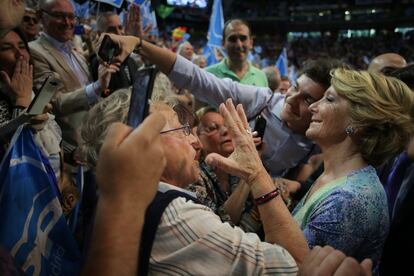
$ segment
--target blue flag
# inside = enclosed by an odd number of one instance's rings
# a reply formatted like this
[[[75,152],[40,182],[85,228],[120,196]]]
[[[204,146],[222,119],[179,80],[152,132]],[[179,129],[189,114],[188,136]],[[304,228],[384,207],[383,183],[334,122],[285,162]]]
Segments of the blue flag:
[[[291,83],[296,83],[297,77],[297,73],[296,68],[293,64],[290,69],[289,79]]]
[[[221,48],[222,43],[224,23],[224,19],[222,5],[221,0],[214,0],[212,11],[207,38],[208,40],[206,47],[204,47],[203,51],[203,55],[206,56],[207,61],[207,65],[209,66],[218,62],[216,55],[216,51]]]
[[[22,126],[16,132],[9,148],[0,166],[0,245],[9,251],[26,275],[75,275],[79,273],[81,257],[79,250],[67,224],[62,212],[55,175],[47,159],[42,154],[34,141],[31,130]]]
[[[279,70],[281,76],[287,76],[288,74],[288,64],[287,51],[285,47],[282,50],[282,51],[277,60],[275,65]]]
[[[113,6],[117,8],[121,7],[121,6],[123,2],[123,0],[94,0],[98,2],[106,3]]]
[[[142,28],[144,29],[149,25],[151,24],[151,29],[149,33],[149,34],[158,36],[159,35],[155,12],[152,8],[151,5],[151,1],[149,0],[145,0],[143,4],[141,5],[140,6],[141,10],[142,24]]]
[[[72,4],[74,5],[75,10],[75,14],[77,17],[84,18],[89,18],[90,14],[89,5],[89,1],[87,1],[82,4],[80,4],[72,0]]]

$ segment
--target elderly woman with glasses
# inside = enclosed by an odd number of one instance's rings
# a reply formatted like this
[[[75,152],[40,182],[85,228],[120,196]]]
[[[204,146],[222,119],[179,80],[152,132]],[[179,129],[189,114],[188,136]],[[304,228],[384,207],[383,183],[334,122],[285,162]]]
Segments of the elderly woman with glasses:
[[[210,167],[204,160],[207,155],[212,153],[216,153],[227,158],[233,152],[234,148],[232,138],[227,128],[224,124],[224,118],[214,107],[208,106],[200,109],[196,112],[199,123],[197,127],[197,135],[202,145],[202,152],[200,160],[200,179],[196,182],[189,185],[188,189],[196,194],[201,203],[212,209],[221,219],[234,225],[238,225],[247,232],[257,232],[261,225],[257,210],[249,198],[249,188],[240,178],[231,175],[219,168]],[[260,144],[260,137],[255,141]]]

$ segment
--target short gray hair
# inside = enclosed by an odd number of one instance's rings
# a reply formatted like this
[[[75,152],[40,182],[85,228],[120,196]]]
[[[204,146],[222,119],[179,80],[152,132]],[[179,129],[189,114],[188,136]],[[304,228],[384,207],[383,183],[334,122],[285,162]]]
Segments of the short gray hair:
[[[98,160],[99,152],[101,148],[109,127],[112,123],[119,122],[126,123],[127,121],[128,114],[131,97],[131,92],[132,88],[126,88],[124,89],[119,89],[90,109],[81,127],[81,137],[80,152],[82,160],[91,168],[95,168]],[[166,104],[171,107],[173,107],[178,103],[176,99],[172,97],[167,97],[162,101],[158,101]],[[157,101],[151,101],[151,105],[157,103]]]
[[[106,12],[102,13],[98,16],[96,26],[98,32],[106,32],[108,23],[108,19],[113,16],[118,16],[116,13],[112,12]]]

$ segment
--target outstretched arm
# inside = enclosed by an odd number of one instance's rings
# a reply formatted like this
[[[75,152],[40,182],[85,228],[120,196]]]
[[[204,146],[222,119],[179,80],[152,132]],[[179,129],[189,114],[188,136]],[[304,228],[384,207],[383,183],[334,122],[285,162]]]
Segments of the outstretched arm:
[[[217,106],[228,98],[232,98],[236,104],[242,104],[248,117],[255,115],[264,108],[272,97],[273,93],[269,88],[246,85],[241,84],[230,79],[220,79],[200,68],[184,58],[179,56],[167,49],[164,49],[133,36],[120,36],[109,34],[112,40],[118,43],[121,50],[119,55],[115,58],[118,62],[124,60],[135,48],[139,49],[139,53],[146,59],[157,66],[163,73],[167,74],[176,87],[190,90],[196,98],[213,106]]]

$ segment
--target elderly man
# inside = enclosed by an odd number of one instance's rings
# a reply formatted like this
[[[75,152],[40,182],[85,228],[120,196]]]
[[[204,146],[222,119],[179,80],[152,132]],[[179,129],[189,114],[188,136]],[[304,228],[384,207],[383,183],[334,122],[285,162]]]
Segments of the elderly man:
[[[198,161],[195,160],[196,152],[193,146],[197,141],[191,133],[190,126],[180,123],[178,115],[167,105],[159,103],[152,104],[151,112],[161,112],[168,120],[160,134],[166,160],[166,166],[161,176],[157,195],[147,211],[142,237],[140,255],[140,275],[155,273],[168,274],[172,273],[198,275],[212,274],[217,275],[268,273],[295,273],[297,269],[296,262],[300,264],[308,251],[305,239],[298,226],[294,221],[262,165],[250,134],[246,130],[248,125],[241,107],[235,108],[230,100],[220,108],[235,140],[235,155],[226,161],[211,155],[207,161],[218,166],[223,165],[232,167],[236,174],[246,180],[256,201],[263,223],[267,243],[261,241],[256,234],[247,234],[238,228],[233,228],[228,224],[223,222],[207,207],[197,204],[193,194],[183,189],[198,179],[199,173]],[[82,137],[86,141],[84,147],[90,164],[94,165],[109,123],[126,120],[130,97],[129,91],[119,91],[98,104],[90,111],[82,132]],[[141,170],[131,166],[131,170]],[[110,119],[103,121],[102,116]]]
[[[89,72],[89,68],[87,63],[82,56],[75,51],[72,42],[76,20],[72,3],[68,0],[39,0],[39,11],[44,30],[38,39],[29,44],[34,62],[34,84],[36,88],[39,88],[48,74],[52,73],[56,75],[59,80],[61,85],[54,106],[54,112],[56,115],[56,120],[62,129],[63,145],[66,161],[73,163],[73,154],[78,142],[78,129],[88,108],[97,102],[98,96],[103,90],[107,88],[111,73],[117,70],[116,66],[104,67],[100,71],[98,81],[93,82]]]
[[[138,68],[138,66],[134,59],[129,57],[119,66],[119,71],[113,74],[107,90],[102,96],[105,97],[113,92],[118,89],[125,88],[131,86],[133,82],[133,78]],[[119,35],[125,35],[124,28],[119,17],[116,13],[111,12],[107,12],[99,15],[97,21],[97,32],[99,36],[103,33],[111,33]],[[94,80],[98,80],[98,71],[99,63],[96,54],[91,56],[91,68],[92,76]]]
[[[386,53],[375,57],[371,62],[368,67],[368,71],[378,73],[387,73],[393,70],[405,67],[407,64],[406,60],[401,56],[399,54],[393,53]]]
[[[249,53],[253,46],[253,41],[248,23],[239,19],[233,19],[226,22],[223,31],[223,36],[222,47],[226,50],[228,57],[225,58],[219,63],[206,68],[206,70],[220,78],[229,78],[240,83],[263,87],[267,87],[268,85],[266,75],[260,70],[254,67],[247,59]]]
[[[185,58],[190,61],[194,60],[193,59],[194,53],[194,49],[191,43],[187,41],[180,44],[177,50],[177,53]]]
[[[40,28],[39,21],[39,19],[34,9],[25,7],[25,11],[21,25],[21,28],[26,37],[28,42],[35,40],[38,37]]]
[[[279,92],[278,89],[280,85],[281,81],[281,78],[279,70],[274,66],[269,66],[262,69],[266,76],[268,81],[269,87],[273,92]]]
[[[228,98],[232,98],[237,103],[243,104],[248,118],[254,118],[260,114],[267,120],[266,130],[264,136],[264,141],[267,145],[262,156],[263,163],[272,176],[284,176],[289,170],[307,161],[310,156],[317,150],[313,142],[305,137],[305,133],[311,121],[311,113],[309,109],[309,105],[321,99],[325,91],[330,85],[330,70],[343,64],[335,60],[323,59],[307,62],[297,80],[297,84],[291,87],[286,95],[274,94],[268,87],[264,88],[240,84],[229,79],[219,79],[205,72],[183,58],[171,52],[134,37],[128,37],[112,36],[113,40],[118,42],[123,50],[117,58],[123,58],[138,45],[139,51],[155,64],[162,72],[169,74],[169,78],[177,87],[189,89],[195,97],[216,107]]]
[[[279,89],[277,89],[280,93],[285,94],[287,93],[291,85],[291,83],[288,77],[287,76],[283,76],[282,75],[280,84],[278,88]]]
[[[23,0],[1,0],[0,3],[1,8],[0,9],[0,38],[4,35],[9,31],[20,24],[21,21],[24,13],[25,1]]]

